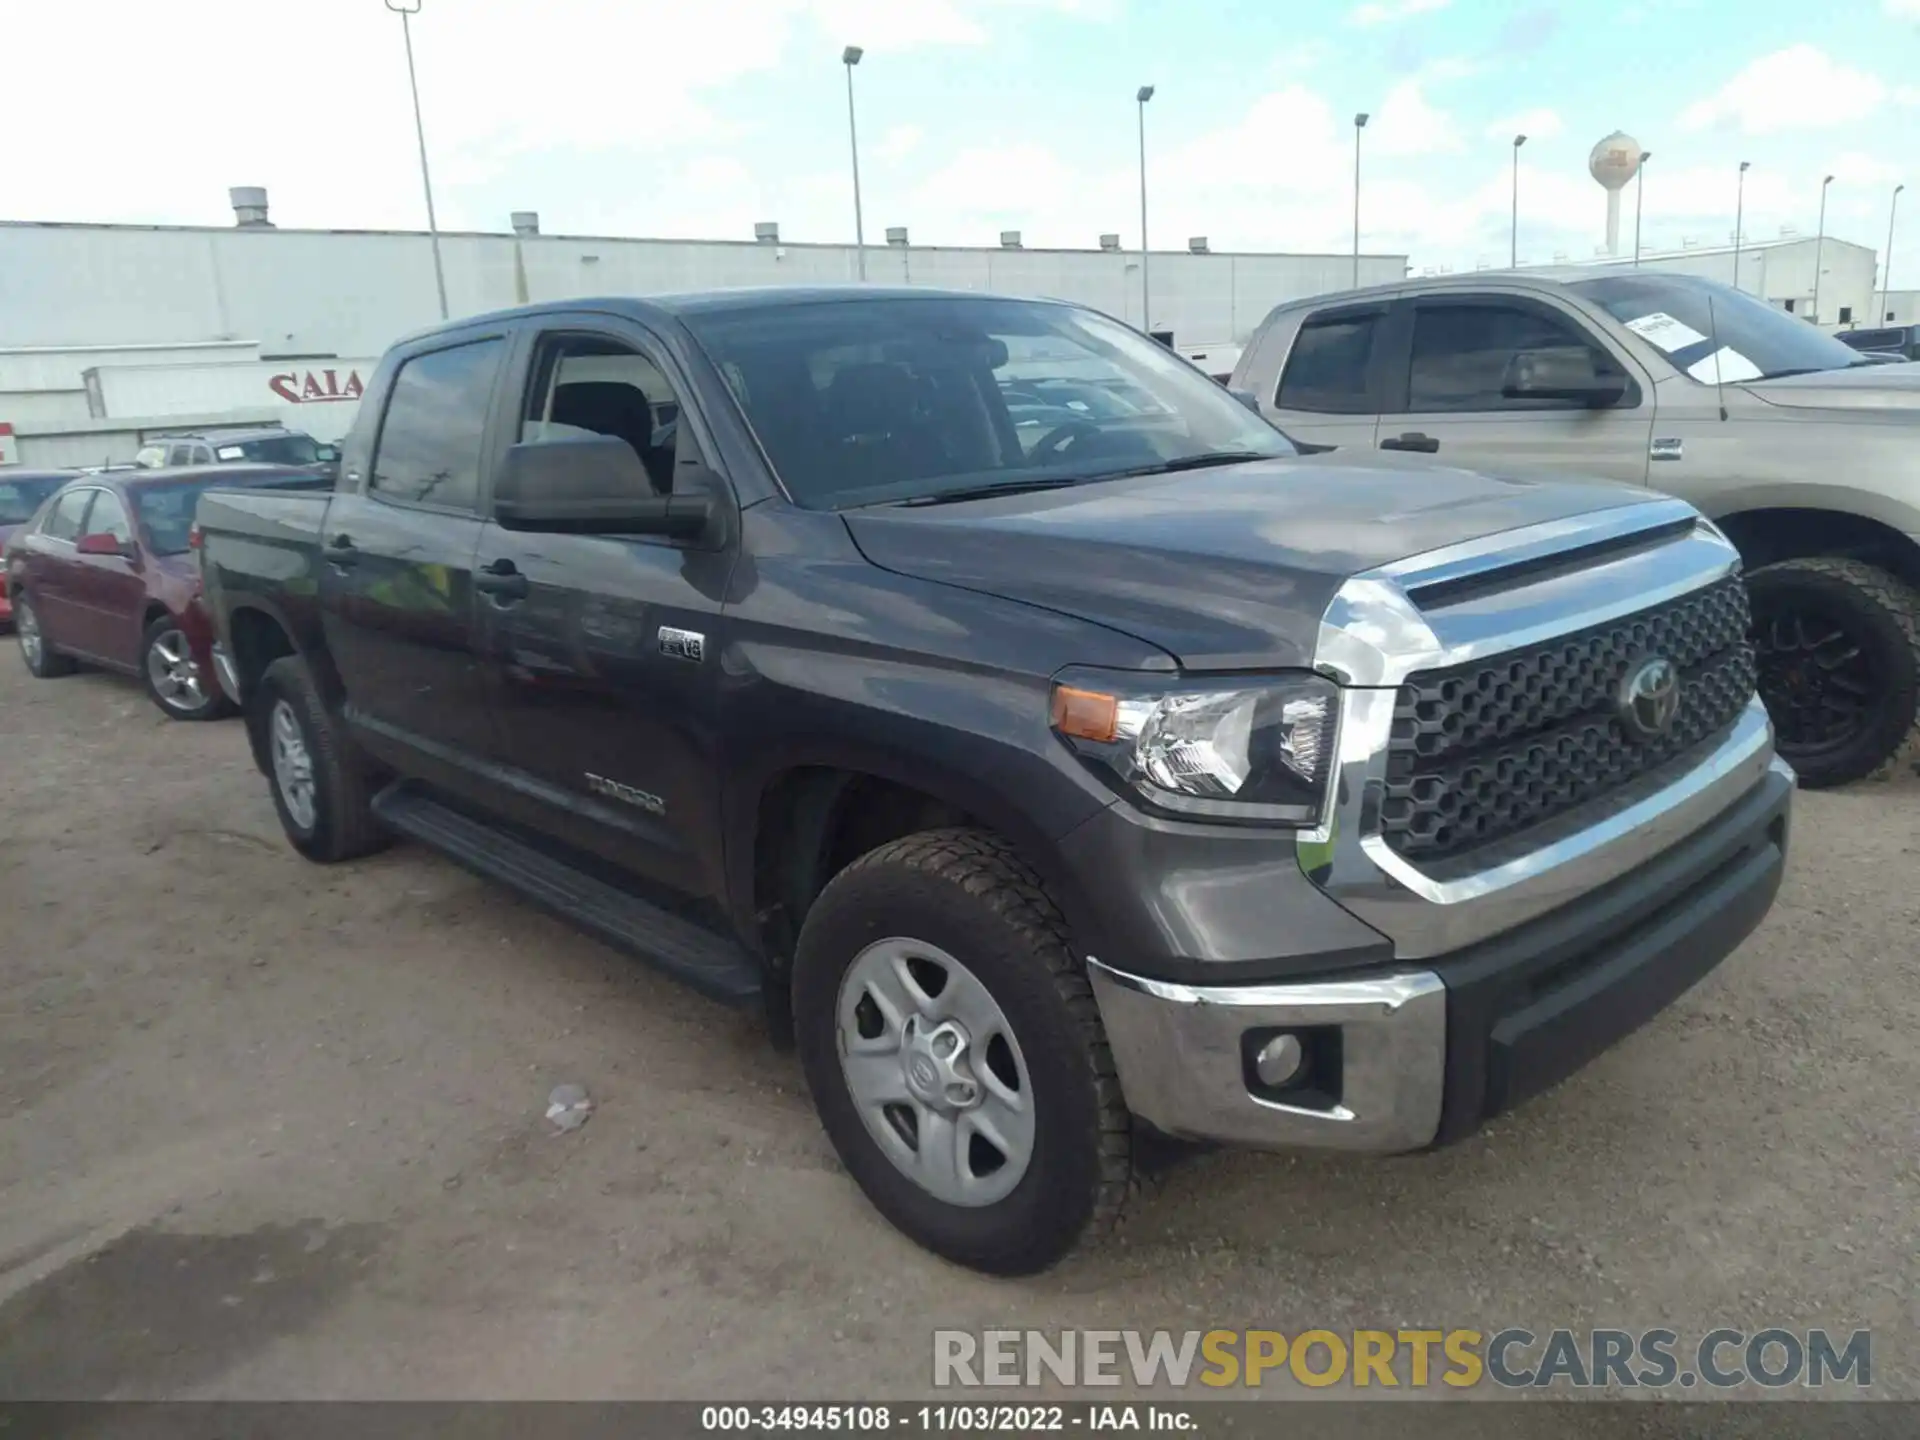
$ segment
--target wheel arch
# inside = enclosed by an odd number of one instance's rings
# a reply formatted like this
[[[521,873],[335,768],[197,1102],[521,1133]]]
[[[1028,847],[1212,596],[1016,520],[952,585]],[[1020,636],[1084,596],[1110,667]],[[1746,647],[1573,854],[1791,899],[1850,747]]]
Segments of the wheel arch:
[[[1920,540],[1882,519],[1854,511],[1798,506],[1762,506],[1716,516],[1714,522],[1740,552],[1746,568],[1752,570],[1784,560],[1828,556],[1857,559],[1878,566],[1911,585],[1920,585]]]

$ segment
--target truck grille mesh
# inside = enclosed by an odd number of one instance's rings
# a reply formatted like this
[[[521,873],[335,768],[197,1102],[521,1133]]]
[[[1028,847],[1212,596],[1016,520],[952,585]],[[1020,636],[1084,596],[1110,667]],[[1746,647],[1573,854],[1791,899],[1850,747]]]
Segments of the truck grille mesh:
[[[1416,672],[1399,690],[1392,729],[1381,831],[1387,844],[1402,856],[1432,859],[1460,854],[1557,816],[1715,738],[1731,726],[1754,693],[1756,673],[1744,584],[1733,577],[1687,596],[1547,643],[1443,670]],[[1631,666],[1650,656],[1663,656],[1679,668],[1682,688],[1678,714],[1666,734],[1643,742],[1618,719],[1615,700]]]

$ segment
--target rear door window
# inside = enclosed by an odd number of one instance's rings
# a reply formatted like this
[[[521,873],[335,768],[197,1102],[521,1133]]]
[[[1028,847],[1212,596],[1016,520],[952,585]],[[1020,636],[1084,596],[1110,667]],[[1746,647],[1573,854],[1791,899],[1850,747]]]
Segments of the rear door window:
[[[1332,414],[1366,414],[1373,410],[1369,379],[1375,344],[1384,314],[1372,313],[1311,317],[1302,325],[1280,379],[1274,402],[1279,409]]]
[[[377,442],[370,483],[371,494],[389,501],[470,510],[477,506],[481,455],[493,386],[505,351],[500,340],[486,340],[413,356],[403,364],[395,378]]]
[[[90,488],[65,492],[49,512],[42,526],[42,533],[50,538],[67,541],[74,541],[80,533],[83,518],[94,492]]]

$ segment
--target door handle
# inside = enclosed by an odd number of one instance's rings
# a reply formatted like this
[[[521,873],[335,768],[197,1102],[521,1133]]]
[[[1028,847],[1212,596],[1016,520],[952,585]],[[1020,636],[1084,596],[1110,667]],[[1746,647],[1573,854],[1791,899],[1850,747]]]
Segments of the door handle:
[[[476,570],[473,580],[474,589],[502,601],[517,600],[526,597],[530,588],[528,578],[518,571],[513,561],[502,558]]]
[[[360,553],[347,533],[339,533],[332,539],[327,548],[326,557],[330,565],[342,570],[350,568],[359,562]]]
[[[1436,453],[1440,447],[1439,439],[1419,432],[1408,432],[1396,437],[1390,437],[1379,442],[1379,448],[1385,450],[1426,453]]]

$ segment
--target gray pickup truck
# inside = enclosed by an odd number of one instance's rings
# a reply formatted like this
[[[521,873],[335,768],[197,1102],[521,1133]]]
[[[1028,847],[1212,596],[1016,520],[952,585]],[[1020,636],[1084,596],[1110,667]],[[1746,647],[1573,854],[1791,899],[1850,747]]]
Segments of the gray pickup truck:
[[[1661,490],[1692,502],[1738,547],[1747,568],[1762,692],[1778,728],[1780,750],[1810,787],[1866,777],[1920,738],[1920,385],[1920,363],[1878,363],[1795,317],[1724,284],[1655,270],[1561,268],[1424,279],[1288,303],[1275,309],[1246,347],[1230,383],[1292,436],[1352,451],[1380,450],[1505,473],[1593,476]]]
[[[1792,783],[1758,699],[1737,553],[1691,506],[1638,490],[1309,456],[1183,359],[1118,323],[1069,304],[863,288],[569,302],[458,321],[397,345],[370,384],[331,496],[212,493],[199,509],[204,584],[220,637],[217,659],[291,844],[316,861],[348,860],[399,834],[424,842],[719,999],[764,1006],[775,1040],[794,1042],[826,1130],[853,1177],[888,1220],[943,1256],[999,1274],[1038,1270],[1118,1216],[1142,1135],[1393,1154],[1448,1143],[1576,1069],[1716,967],[1768,912],[1785,864]]]

